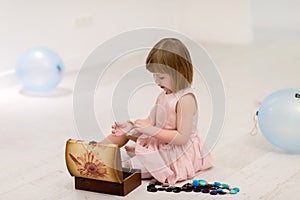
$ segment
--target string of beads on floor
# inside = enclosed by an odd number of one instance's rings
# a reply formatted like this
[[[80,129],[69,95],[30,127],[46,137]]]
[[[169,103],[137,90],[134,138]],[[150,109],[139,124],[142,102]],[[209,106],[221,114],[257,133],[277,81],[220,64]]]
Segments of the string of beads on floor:
[[[169,184],[157,182],[158,181],[150,181],[149,185],[147,187],[147,191],[150,192],[159,192],[157,191],[172,192],[176,193],[185,192],[190,192],[203,193],[213,195],[238,194],[237,193],[241,190],[237,187],[231,187],[227,184],[218,182],[210,183],[204,180],[193,180],[192,183],[187,183],[180,187],[176,186],[170,186]]]

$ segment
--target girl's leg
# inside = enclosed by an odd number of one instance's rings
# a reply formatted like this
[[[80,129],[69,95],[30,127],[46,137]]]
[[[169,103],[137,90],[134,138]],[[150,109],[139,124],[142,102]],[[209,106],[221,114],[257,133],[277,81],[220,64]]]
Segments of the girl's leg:
[[[110,144],[116,144],[120,147],[124,146],[129,140],[131,140],[135,142],[136,142],[137,138],[142,134],[138,133],[137,134],[129,135],[124,135],[116,136],[112,135],[112,134],[107,137],[102,141],[101,142],[101,143]]]
[[[101,143],[108,144],[116,144],[120,147],[124,146],[129,140],[126,135],[117,136],[111,135],[110,135],[107,137],[102,141],[101,142]]]
[[[141,171],[141,178],[143,179],[147,179],[152,178],[152,176],[142,164],[138,161],[136,157],[135,157],[131,158],[131,159],[124,162],[123,161],[123,166],[126,168],[133,169],[131,168],[140,169]],[[135,164],[138,166],[133,165],[132,161],[135,160]]]

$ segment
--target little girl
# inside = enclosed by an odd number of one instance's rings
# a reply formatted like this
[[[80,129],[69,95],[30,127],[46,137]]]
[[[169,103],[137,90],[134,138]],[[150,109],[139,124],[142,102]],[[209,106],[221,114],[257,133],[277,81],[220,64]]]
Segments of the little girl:
[[[198,110],[196,97],[191,87],[193,76],[193,68],[190,56],[188,51],[184,44],[179,40],[174,38],[165,38],[158,42],[149,53],[146,62],[146,67],[153,75],[155,82],[163,91],[157,98],[155,105],[147,119],[138,119],[134,121],[120,122],[116,122],[112,127],[112,134],[106,138],[106,142],[117,144],[121,147],[127,143],[130,139],[136,142],[136,147],[130,147],[128,146],[124,148],[133,155],[131,159],[127,161],[125,166],[134,168],[141,169],[142,173],[142,178],[153,178],[162,183],[166,183],[175,184],[176,182],[186,180],[194,177],[197,172],[212,167],[212,159],[210,154],[203,156],[203,150],[202,143],[197,131]]]

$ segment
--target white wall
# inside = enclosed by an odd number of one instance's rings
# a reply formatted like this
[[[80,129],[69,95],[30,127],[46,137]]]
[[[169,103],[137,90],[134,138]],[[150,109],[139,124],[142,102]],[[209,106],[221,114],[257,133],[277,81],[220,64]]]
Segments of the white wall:
[[[174,23],[172,20],[172,15],[161,17],[165,12],[172,0],[168,0],[158,3],[161,5],[154,9],[155,5],[153,1],[149,1],[127,0],[128,1],[116,0],[111,1],[103,0],[54,0],[48,1],[30,0],[24,1],[10,0],[0,1],[0,45],[0,71],[12,69],[19,55],[30,47],[39,46],[45,46],[55,50],[63,57],[66,62],[71,62],[72,59],[77,60],[77,57],[84,57],[98,44],[118,33],[138,27],[149,26],[158,26],[174,28]],[[67,66],[71,68],[75,66]]]
[[[142,27],[159,27],[172,29],[185,33],[195,39],[201,41],[225,42],[230,43],[247,43],[251,41],[251,16],[249,2],[251,0],[228,0],[224,1],[214,0],[206,1],[208,0],[152,0],[150,1],[142,0],[47,0],[43,1],[39,0],[28,0],[24,1],[16,0],[0,0],[0,80],[2,74],[13,73],[16,61],[21,53],[32,47],[39,46],[44,46],[53,49],[61,55],[65,63],[67,71],[75,70],[79,68],[81,63],[91,50],[99,44],[109,38],[124,31]]]
[[[253,24],[254,28],[273,29],[283,29],[293,31],[300,31],[300,1],[298,0],[252,0],[253,20]]]
[[[226,43],[245,44],[252,42],[253,38],[252,27],[252,19],[251,0],[191,0],[187,1],[181,1],[180,6],[178,7],[180,11],[184,11],[184,14],[178,16],[179,25],[179,29],[196,39],[210,41]]]

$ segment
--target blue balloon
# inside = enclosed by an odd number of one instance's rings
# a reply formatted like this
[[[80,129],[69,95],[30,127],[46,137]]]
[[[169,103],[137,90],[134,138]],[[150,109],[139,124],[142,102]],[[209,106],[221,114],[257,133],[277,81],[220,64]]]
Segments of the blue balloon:
[[[16,67],[16,73],[17,77],[21,82],[23,86],[23,91],[38,93],[47,92],[55,88],[61,81],[63,77],[64,73],[64,67],[63,62],[60,56],[52,50],[45,48],[34,48],[27,51],[21,55],[17,62]]]
[[[286,151],[296,153],[300,153],[300,89],[284,89],[275,92],[266,97],[266,98],[262,103],[257,114],[258,118],[258,122],[260,129],[264,136],[269,142],[282,149]]]

